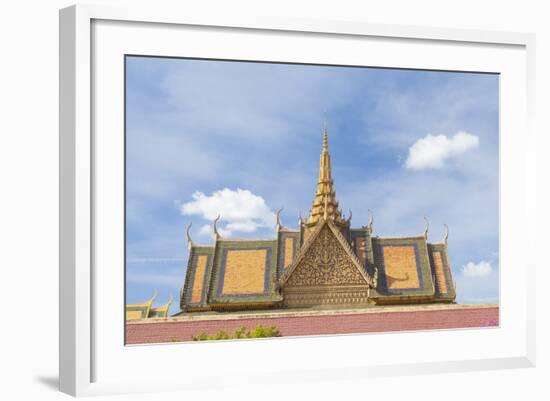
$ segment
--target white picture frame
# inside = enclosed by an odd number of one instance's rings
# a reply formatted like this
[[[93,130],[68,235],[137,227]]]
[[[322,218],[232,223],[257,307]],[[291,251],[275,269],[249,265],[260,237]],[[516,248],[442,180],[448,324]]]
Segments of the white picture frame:
[[[270,383],[261,376],[266,372],[292,382],[293,373],[299,371],[301,380],[326,380],[328,371],[332,379],[347,377],[359,378],[407,372],[425,373],[534,366],[535,354],[534,327],[534,260],[532,252],[516,252],[508,246],[514,239],[513,230],[521,227],[529,232],[535,232],[535,135],[532,127],[534,104],[534,35],[529,34],[373,24],[344,21],[295,20],[288,18],[233,19],[187,14],[181,10],[156,9],[152,7],[113,8],[106,6],[77,5],[60,11],[60,390],[73,395],[87,395],[139,391],[203,389],[211,383],[206,377],[217,377],[217,386],[240,384],[237,373],[248,372],[247,380]],[[336,357],[343,337],[325,337],[259,341],[240,343],[178,345],[128,349],[117,342],[120,337],[106,338],[104,331],[117,332],[104,315],[104,304],[122,302],[123,287],[103,288],[105,275],[96,272],[98,260],[103,260],[93,242],[104,237],[98,234],[103,228],[101,200],[94,193],[104,183],[98,178],[98,151],[103,158],[118,157],[116,144],[105,154],[105,142],[96,143],[92,129],[101,125],[92,98],[102,91],[92,86],[92,78],[102,67],[95,57],[106,42],[101,38],[93,42],[94,23],[108,27],[96,35],[108,35],[115,53],[140,30],[156,26],[159,35],[170,35],[169,29],[191,27],[220,36],[230,31],[261,35],[276,44],[278,34],[330,38],[354,41],[368,39],[436,46],[442,51],[449,45],[458,50],[495,48],[509,53],[500,62],[509,59],[510,85],[502,94],[503,133],[520,132],[509,136],[501,149],[501,244],[503,266],[520,264],[523,270],[517,273],[503,267],[501,281],[501,329],[460,331],[439,334],[449,342],[457,336],[480,339],[481,347],[462,358],[443,355],[422,360],[412,352],[404,358],[392,360],[341,360]],[[273,355],[275,365],[271,370],[256,366],[253,372],[235,368],[237,376],[223,376],[211,371],[188,372],[185,380],[177,380],[159,369],[144,381],[132,381],[130,365],[140,360],[158,363],[166,361],[168,370],[174,353],[185,354],[198,362],[198,355],[205,354],[208,358],[247,359],[247,352],[258,355]],[[315,355],[322,346],[328,352],[322,360],[313,360],[286,371],[276,356],[289,347],[299,348],[305,355]],[[161,49],[154,33],[139,45],[168,56],[170,44]],[[458,70],[473,68],[458,63],[451,58],[434,63],[441,69]],[[430,340],[430,334],[400,333],[392,336],[420,343]],[[345,336],[348,347],[379,338],[371,335],[358,336]],[[129,369],[128,377],[104,374],[99,370],[107,363],[117,370]],[[412,60],[408,64],[401,61],[383,62],[394,67],[415,68],[423,64]],[[513,279],[517,289],[514,304],[506,302]],[[529,251],[534,246],[526,239],[516,239],[522,249]],[[515,152],[516,165],[513,169],[502,161],[509,160],[511,149]],[[513,88],[521,90],[517,100],[506,97]],[[494,345],[494,349],[482,352],[483,341]],[[126,355],[106,361],[104,355]],[[110,322],[123,315],[121,307]],[[97,324],[105,328],[99,337],[96,328]],[[99,291],[105,301],[97,306]],[[115,112],[123,105],[113,101]],[[106,257],[114,257],[118,251],[107,252]],[[512,191],[520,183],[524,191]],[[247,56],[233,53],[234,59]],[[109,185],[121,184],[115,178]],[[119,32],[131,29],[132,35]],[[110,242],[121,245],[116,237]],[[504,351],[503,342],[507,343],[508,351]],[[108,191],[108,185],[99,192]]]

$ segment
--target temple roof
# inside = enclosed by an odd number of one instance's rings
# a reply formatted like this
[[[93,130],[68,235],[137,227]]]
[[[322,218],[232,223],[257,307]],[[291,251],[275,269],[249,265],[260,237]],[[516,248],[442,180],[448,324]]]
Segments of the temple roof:
[[[435,244],[428,243],[428,220],[423,235],[418,236],[385,238],[373,237],[373,216],[370,210],[368,225],[355,229],[351,228],[351,211],[349,218],[344,219],[337,201],[332,177],[326,125],[323,131],[323,140],[316,193],[306,222],[300,217],[300,230],[295,230],[284,227],[280,219],[281,208],[276,215],[276,239],[223,239],[217,228],[218,216],[213,222],[214,246],[200,246],[193,243],[189,232],[191,224],[187,227],[189,257],[185,283],[180,296],[180,303],[182,311],[221,310],[280,306],[283,301],[283,293],[289,289],[317,286],[332,286],[339,289],[347,285],[362,287],[348,299],[360,302],[395,303],[444,301],[453,302],[456,296],[447,250],[447,229],[443,242]]]
[[[168,313],[173,300],[172,295],[167,303],[161,306],[154,308],[152,306],[157,296],[157,292],[155,291],[154,295],[148,300],[142,303],[134,304],[126,304],[126,320],[137,320],[151,318],[164,318],[168,317]]]
[[[155,308],[151,307],[149,313],[148,318],[167,318],[168,316],[169,310],[171,305],[173,301],[173,297],[171,295],[170,298],[167,303],[161,306]]]

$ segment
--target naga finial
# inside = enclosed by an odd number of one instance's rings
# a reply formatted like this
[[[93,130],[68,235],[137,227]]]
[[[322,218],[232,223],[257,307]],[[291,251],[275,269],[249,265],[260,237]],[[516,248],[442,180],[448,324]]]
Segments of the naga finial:
[[[352,215],[352,211],[353,210],[349,209],[349,216],[346,221],[347,221],[348,225],[351,224]]]
[[[276,212],[276,226],[277,230],[279,230],[283,227],[280,220],[280,216],[281,212],[285,209],[281,208]]]
[[[214,237],[216,241],[218,239],[221,238],[221,237],[217,229],[217,223],[219,220],[221,216],[219,213],[217,217],[214,221],[213,223]]]
[[[429,224],[429,222],[427,218],[425,217],[424,216],[425,224],[426,222],[424,232],[423,234],[426,239],[428,238]]]
[[[150,298],[150,303],[153,304],[153,303],[156,298],[158,294],[158,290],[156,289],[155,288],[154,293],[151,299]]]
[[[190,230],[192,226],[192,222],[190,222],[187,227],[186,230],[186,234],[189,247],[190,246],[194,243],[193,242],[190,235]]]
[[[369,230],[369,234],[372,234],[373,220],[373,213],[371,209],[368,209],[369,219],[367,226],[368,230]]]
[[[449,232],[448,228],[448,225],[446,224],[444,224],[444,227],[445,229],[443,238],[441,242],[445,244],[446,246],[448,239]]]

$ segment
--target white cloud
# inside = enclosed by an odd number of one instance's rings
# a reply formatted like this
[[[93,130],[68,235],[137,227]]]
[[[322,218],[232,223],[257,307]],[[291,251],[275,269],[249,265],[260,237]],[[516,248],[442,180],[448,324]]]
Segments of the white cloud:
[[[212,234],[213,230],[212,226],[208,224],[206,224],[202,226],[199,232],[200,235],[207,235]]]
[[[429,134],[423,138],[416,141],[409,149],[408,157],[405,164],[406,168],[417,170],[433,168],[436,169],[443,167],[448,159],[455,157],[469,150],[479,146],[479,138],[466,132],[460,131],[451,138],[444,135],[433,135]]]
[[[225,226],[228,230],[244,232],[254,232],[258,226],[256,222],[252,221],[238,221],[236,222],[229,223]]]
[[[462,272],[464,276],[471,277],[481,277],[489,275],[493,270],[493,269],[490,263],[485,261],[482,261],[478,263],[470,262],[463,266],[462,267]]]
[[[180,208],[183,215],[197,215],[207,220],[213,221],[219,214],[221,223],[225,223],[225,226],[218,225],[218,230],[221,236],[229,236],[234,232],[244,232],[248,233],[253,232],[262,227],[273,227],[275,224],[275,215],[267,205],[262,197],[254,194],[248,190],[239,189],[233,190],[226,188],[214,192],[209,196],[201,192],[196,192],[192,195],[193,201],[182,204]],[[204,225],[199,232],[203,235],[213,231],[210,225]]]

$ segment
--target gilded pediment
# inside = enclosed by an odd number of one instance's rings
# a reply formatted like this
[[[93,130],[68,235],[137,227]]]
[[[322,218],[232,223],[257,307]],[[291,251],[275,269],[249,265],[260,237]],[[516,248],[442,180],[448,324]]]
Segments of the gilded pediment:
[[[325,221],[320,229],[313,233],[307,247],[295,262],[295,265],[284,282],[284,287],[305,286],[323,286],[346,285],[365,285],[369,284],[369,280],[364,271],[352,253],[351,249],[345,245],[343,238],[338,238],[339,233],[333,229]]]

